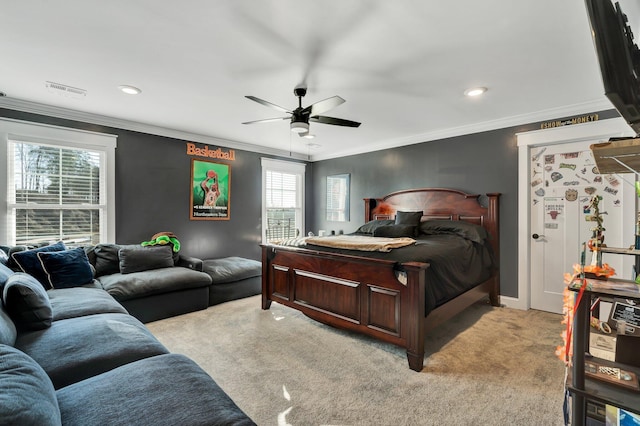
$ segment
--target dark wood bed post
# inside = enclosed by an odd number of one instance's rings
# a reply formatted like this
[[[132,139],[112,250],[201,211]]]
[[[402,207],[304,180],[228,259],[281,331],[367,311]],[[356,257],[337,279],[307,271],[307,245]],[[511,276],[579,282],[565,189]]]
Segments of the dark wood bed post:
[[[488,201],[488,213],[489,215],[488,220],[491,225],[488,230],[491,235],[495,237],[491,239],[492,247],[496,256],[500,255],[499,211],[499,201],[500,193],[487,193]],[[495,276],[494,278],[495,282],[493,290],[490,292],[489,296],[492,306],[500,306],[500,269],[498,265],[495,269]],[[499,266],[500,259],[496,259]]]
[[[419,371],[423,370],[425,349],[425,333],[426,335],[425,320],[415,321],[416,318],[425,319],[426,294],[425,296],[425,271],[430,265],[423,263],[412,262],[404,264],[408,280],[416,284],[406,288],[411,293],[407,297],[403,298],[403,305],[400,310],[403,313],[401,326],[406,340],[406,353],[409,366],[413,371]]]
[[[271,260],[273,251],[263,247],[262,254],[262,277],[265,279],[262,279],[262,309],[266,310],[270,308],[272,302],[269,296],[269,281],[268,277],[270,277],[270,268],[269,261]]]

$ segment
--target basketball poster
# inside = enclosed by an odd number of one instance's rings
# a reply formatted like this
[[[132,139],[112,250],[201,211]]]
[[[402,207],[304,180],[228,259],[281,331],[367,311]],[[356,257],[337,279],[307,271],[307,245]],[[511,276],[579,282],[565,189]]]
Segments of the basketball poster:
[[[191,174],[190,220],[228,220],[230,217],[230,166],[225,164],[193,159],[192,158]]]

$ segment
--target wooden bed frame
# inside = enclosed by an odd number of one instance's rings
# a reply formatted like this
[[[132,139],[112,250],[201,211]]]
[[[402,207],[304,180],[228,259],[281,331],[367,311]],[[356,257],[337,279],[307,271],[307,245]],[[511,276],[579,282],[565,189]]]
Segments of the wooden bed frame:
[[[399,281],[393,261],[331,253],[305,248],[263,244],[262,249],[262,309],[269,309],[272,301],[297,309],[309,317],[325,324],[358,332],[406,348],[410,369],[422,371],[425,351],[425,334],[479,300],[488,295],[492,305],[499,306],[499,269],[494,270],[491,278],[433,310],[425,317],[425,294],[427,263],[409,262],[401,264],[406,274],[406,285]],[[395,192],[379,199],[365,198],[365,221],[394,218],[396,211],[424,211],[422,220],[435,219],[461,220],[478,224],[486,228],[490,235],[495,257],[499,260],[499,224],[498,193],[487,193],[488,205],[484,208],[479,201],[479,195],[471,195],[455,190],[439,188],[422,188]]]

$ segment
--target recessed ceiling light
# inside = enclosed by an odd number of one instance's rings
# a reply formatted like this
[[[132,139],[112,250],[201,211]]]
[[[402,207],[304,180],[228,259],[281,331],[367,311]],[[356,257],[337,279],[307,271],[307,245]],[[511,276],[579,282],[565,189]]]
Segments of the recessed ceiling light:
[[[484,87],[474,87],[476,88],[471,88],[464,91],[465,96],[473,97],[478,96],[486,92],[488,88]]]
[[[121,91],[127,94],[134,95],[140,94],[141,93],[141,89],[138,88],[133,86],[127,85],[120,85],[119,88]]]

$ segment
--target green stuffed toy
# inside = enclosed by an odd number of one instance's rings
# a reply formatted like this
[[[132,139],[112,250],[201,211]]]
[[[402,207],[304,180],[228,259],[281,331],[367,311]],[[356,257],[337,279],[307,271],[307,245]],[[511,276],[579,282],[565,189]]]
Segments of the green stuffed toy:
[[[150,241],[146,241],[141,243],[142,246],[148,246],[163,245],[172,244],[173,248],[173,252],[179,252],[180,248],[180,243],[177,238],[176,235],[171,232],[160,232],[153,235]]]

